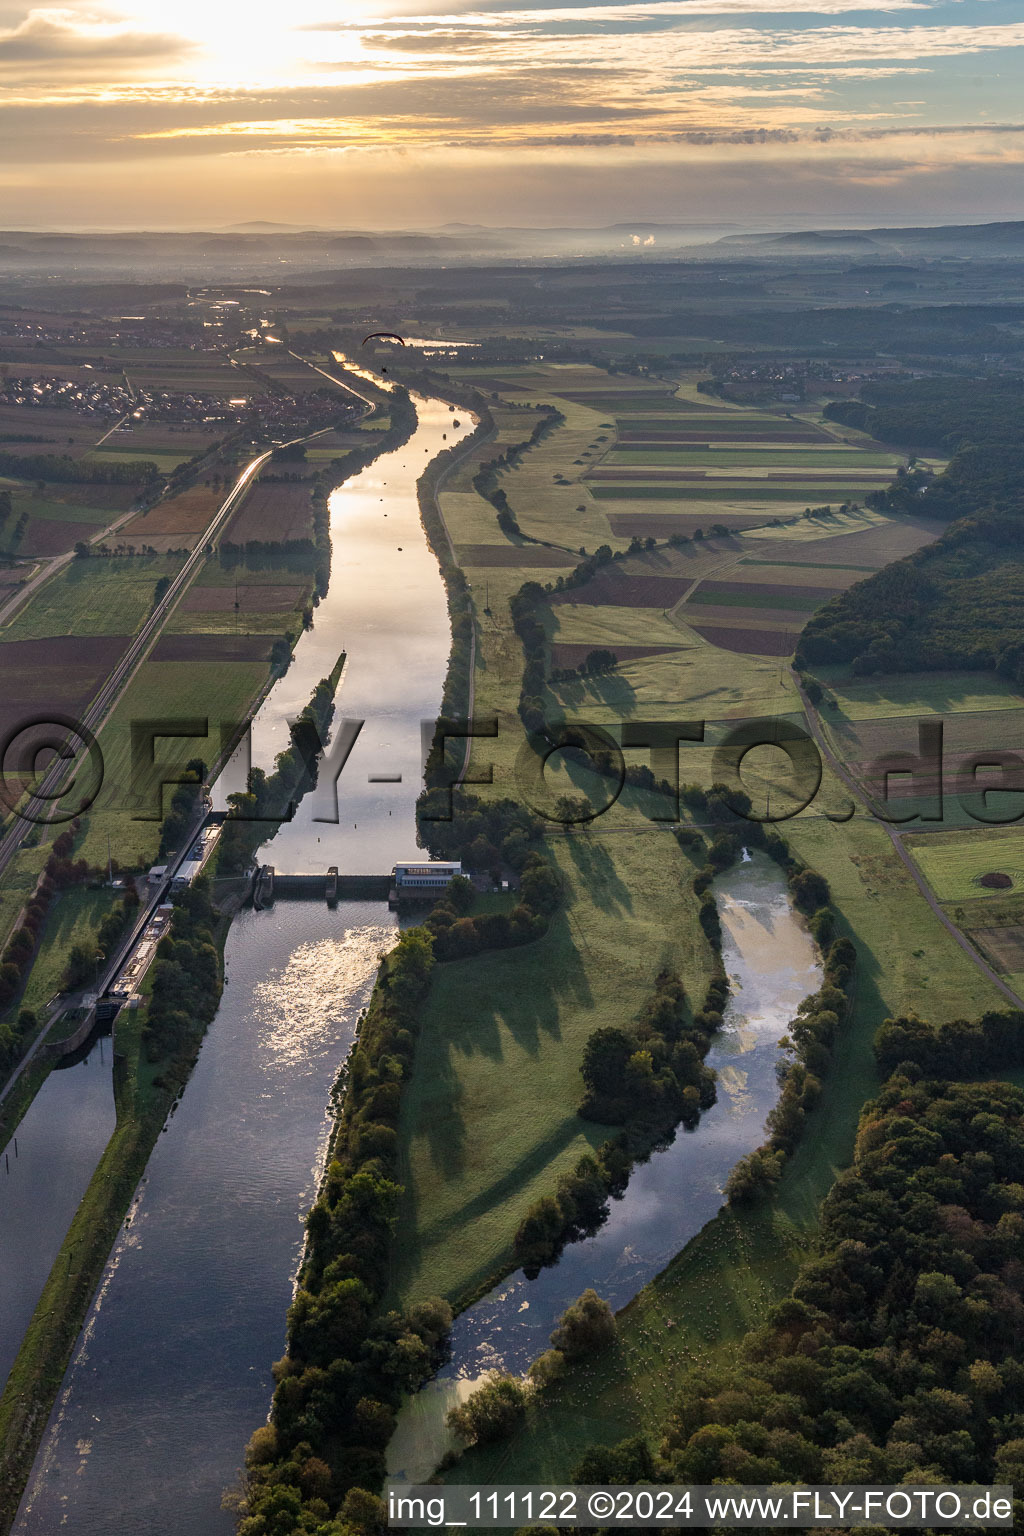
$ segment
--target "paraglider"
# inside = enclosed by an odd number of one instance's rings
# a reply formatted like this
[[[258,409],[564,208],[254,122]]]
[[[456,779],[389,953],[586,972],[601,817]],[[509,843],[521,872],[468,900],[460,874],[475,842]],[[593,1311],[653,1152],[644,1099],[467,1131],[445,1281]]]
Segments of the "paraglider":
[[[373,339],[383,339],[396,341],[404,347],[406,344],[403,338],[396,333],[379,332],[377,333],[371,333],[363,339],[361,345],[365,346],[367,342]]]

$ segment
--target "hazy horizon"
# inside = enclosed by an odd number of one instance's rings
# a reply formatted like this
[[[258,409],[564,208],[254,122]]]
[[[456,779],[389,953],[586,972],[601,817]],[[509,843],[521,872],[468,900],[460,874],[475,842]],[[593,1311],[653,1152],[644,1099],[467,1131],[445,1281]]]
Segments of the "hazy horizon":
[[[103,224],[40,223],[33,225],[0,223],[0,234],[76,235],[80,237],[153,234],[326,235],[397,235],[401,234],[475,232],[500,234],[507,231],[592,233],[660,227],[673,232],[693,231],[694,245],[714,242],[722,232],[741,234],[766,234],[810,231],[933,228],[961,225],[978,228],[1006,222],[1024,223],[1024,210],[1020,218],[1007,220],[980,218],[959,220],[938,214],[913,221],[900,219],[885,223],[865,218],[845,220],[805,210],[760,219],[708,221],[661,220],[639,216],[629,221],[569,224],[554,219],[505,224],[452,220],[437,223],[401,224],[334,224],[253,219],[242,219],[224,224],[183,222]],[[655,260],[657,249],[644,252]]]
[[[373,0],[367,12],[297,0],[283,20],[276,7],[185,0],[170,11],[156,0],[50,8],[0,0],[0,111],[8,152],[0,176],[6,227],[75,229],[218,228],[262,218],[305,227],[412,229],[459,220],[492,226],[595,227],[630,221],[876,225],[983,222],[1020,217],[1024,126],[1017,120],[1024,23],[1010,0],[635,0],[577,5],[457,0],[432,8],[421,0]]]

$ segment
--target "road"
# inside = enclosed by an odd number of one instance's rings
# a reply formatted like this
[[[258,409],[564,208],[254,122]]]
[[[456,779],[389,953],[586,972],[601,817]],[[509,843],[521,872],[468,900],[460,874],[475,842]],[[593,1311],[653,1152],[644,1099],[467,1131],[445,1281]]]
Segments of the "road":
[[[207,557],[207,548],[216,541],[256,475],[277,447],[307,441],[329,428],[276,444],[251,460],[241,472],[213,519],[163,597],[156,605],[83,714],[79,724],[98,736],[124,691],[140,667],[183,593]],[[34,824],[16,817],[13,825],[0,843],[0,878],[4,873]],[[52,799],[72,766],[66,758],[55,758],[43,775],[35,795]]]
[[[828,743],[815,710],[802,685],[798,674],[794,671],[793,676],[802,701],[809,729],[823,758],[850,792],[855,804],[860,806],[884,827],[899,858],[912,877],[922,897],[941,924],[978,969],[1015,1008],[1024,1009],[1024,1001],[984,959],[966,936],[946,914],[912,858],[902,843],[903,830],[875,816],[860,785],[839,760]]]

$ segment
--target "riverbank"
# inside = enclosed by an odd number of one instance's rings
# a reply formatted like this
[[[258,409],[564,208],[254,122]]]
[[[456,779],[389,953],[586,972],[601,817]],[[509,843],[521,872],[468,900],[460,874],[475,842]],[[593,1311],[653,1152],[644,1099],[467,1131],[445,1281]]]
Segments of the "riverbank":
[[[131,1204],[130,1225],[122,1224],[91,1300],[84,1331],[65,1374],[14,1529],[46,1536],[66,1519],[69,1531],[99,1536],[120,1528],[168,1536],[187,1530],[226,1536],[234,1522],[220,1507],[223,1491],[237,1482],[246,1437],[266,1412],[303,1234],[302,1216],[316,1194],[313,1167],[324,1154],[332,1083],[372,984],[379,952],[391,943],[395,927],[379,904],[347,904],[332,911],[323,904],[287,903],[277,912],[244,911],[230,924],[225,947],[226,989],[174,1115],[164,1119]]]
[[[815,867],[827,868],[838,933],[858,946],[847,1020],[837,1037],[820,1096],[773,1193],[753,1206],[723,1207],[619,1316],[614,1347],[567,1371],[565,1376],[530,1403],[523,1426],[497,1449],[470,1451],[459,1463],[452,1480],[517,1481],[564,1480],[592,1444],[614,1444],[630,1434],[645,1433],[655,1449],[689,1368],[697,1364],[709,1372],[732,1359],[744,1335],[765,1323],[772,1308],[786,1297],[801,1263],[816,1251],[821,1203],[841,1170],[849,1165],[861,1109],[881,1085],[872,1042],[882,1019],[917,1005],[925,1017],[950,1015],[950,998],[966,998],[965,1012],[992,1005],[992,993],[925,911],[913,907],[912,882],[888,850],[886,829],[797,817],[784,826],[792,850]],[[915,916],[927,965],[908,946],[897,913]],[[871,889],[865,890],[864,852],[871,852]]]

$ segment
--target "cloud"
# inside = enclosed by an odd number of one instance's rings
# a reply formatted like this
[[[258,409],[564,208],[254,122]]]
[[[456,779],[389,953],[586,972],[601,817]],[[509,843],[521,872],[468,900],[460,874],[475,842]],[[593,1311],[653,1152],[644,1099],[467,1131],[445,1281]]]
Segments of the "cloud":
[[[80,69],[82,65],[103,70],[148,59],[161,62],[185,56],[194,47],[186,39],[170,34],[137,31],[115,23],[85,22],[70,10],[37,9],[31,11],[16,27],[0,30],[0,65],[57,69],[65,67]]]
[[[399,14],[402,29],[461,26],[490,30],[525,29],[540,30],[569,23],[581,32],[615,23],[634,23],[638,28],[652,17],[684,22],[692,16],[726,14],[832,14],[866,10],[883,12],[932,9],[933,0],[638,0],[634,3],[585,4],[569,6],[482,10],[452,8],[442,13]],[[378,28],[387,23],[379,15],[368,21],[335,20],[302,25],[294,31],[325,34],[359,32],[367,25]]]
[[[367,47],[416,53],[421,52],[441,52],[445,53],[474,52],[501,46],[501,38],[493,32],[465,30],[456,32],[448,31],[436,31],[409,33],[380,33],[362,32],[361,37],[362,44]]]
[[[1024,21],[996,25],[868,26],[834,25],[796,29],[741,27],[690,28],[632,34],[627,40],[619,34],[544,35],[515,39],[520,63],[556,65],[569,59],[622,68],[624,73],[652,69],[655,83],[671,67],[725,67],[781,59],[798,62],[842,63],[875,58],[885,61],[951,56],[1024,46]],[[388,34],[378,27],[373,34],[375,48],[385,47]]]

